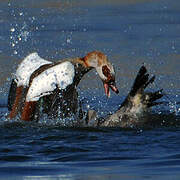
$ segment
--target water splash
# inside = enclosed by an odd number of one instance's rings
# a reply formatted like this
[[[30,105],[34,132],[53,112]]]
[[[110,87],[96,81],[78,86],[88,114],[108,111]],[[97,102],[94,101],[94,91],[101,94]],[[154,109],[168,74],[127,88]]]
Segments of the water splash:
[[[22,10],[13,8],[9,2],[9,4],[10,12],[12,20],[12,23],[10,23],[10,30],[9,28],[10,34],[10,45],[12,48],[12,56],[15,55],[21,56],[19,55],[24,51],[22,47],[28,43],[31,38],[32,34],[32,30],[31,26],[36,20],[36,18],[34,16],[30,17],[29,16],[27,12],[23,12]]]
[[[176,101],[174,102],[169,102],[170,113],[172,113],[176,115],[176,116],[180,115],[180,107],[178,107],[178,105]]]
[[[28,25],[25,21],[22,25],[22,26],[17,24],[13,25],[14,24],[10,25],[13,26],[10,30],[11,35],[10,38],[10,44],[13,50],[13,54],[16,55],[20,52],[19,51],[20,44],[22,44],[28,41],[31,35],[31,33],[29,29]]]

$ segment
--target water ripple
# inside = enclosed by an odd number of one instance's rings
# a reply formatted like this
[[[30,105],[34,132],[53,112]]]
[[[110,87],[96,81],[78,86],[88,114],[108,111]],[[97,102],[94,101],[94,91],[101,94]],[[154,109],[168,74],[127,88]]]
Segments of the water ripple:
[[[22,162],[31,160],[33,158],[31,156],[21,155],[8,155],[6,156],[0,156],[0,161],[15,162]]]

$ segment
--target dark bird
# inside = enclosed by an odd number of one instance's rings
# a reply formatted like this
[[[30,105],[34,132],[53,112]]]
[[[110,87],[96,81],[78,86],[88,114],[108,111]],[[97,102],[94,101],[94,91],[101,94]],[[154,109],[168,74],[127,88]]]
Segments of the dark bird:
[[[104,118],[98,118],[95,111],[91,110],[88,113],[87,119],[86,120],[87,126],[110,127],[111,127],[133,128],[142,126],[146,124],[148,119],[146,117],[145,119],[146,112],[148,112],[152,106],[156,106],[157,105],[162,104],[162,102],[157,102],[157,100],[161,98],[163,95],[162,90],[163,92],[163,89],[153,92],[151,92],[145,91],[146,87],[150,84],[154,82],[155,78],[155,76],[149,77],[149,75],[145,66],[142,66],[139,71],[136,77],[133,85],[129,93],[119,108],[116,112]]]

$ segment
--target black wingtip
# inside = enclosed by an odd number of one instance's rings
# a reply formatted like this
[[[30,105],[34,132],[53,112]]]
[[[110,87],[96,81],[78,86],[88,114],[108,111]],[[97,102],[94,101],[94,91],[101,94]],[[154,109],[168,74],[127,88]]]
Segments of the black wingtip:
[[[145,85],[144,83],[144,89],[150,84],[154,82],[155,78],[155,74]]]
[[[149,107],[161,104],[163,103],[157,102],[155,101],[159,99],[164,95],[163,90],[163,89],[153,92],[145,92],[144,89],[150,84],[154,82],[155,78],[155,76],[153,76],[149,78],[149,74],[147,72],[146,66],[142,65],[136,77],[133,85],[130,92],[121,105],[119,109],[123,106],[126,106],[124,105],[131,107],[133,103],[132,102],[135,96],[139,94],[142,96],[136,96],[142,99],[141,100],[140,104],[141,103],[146,106]]]
[[[162,98],[164,94],[163,93],[163,89],[161,89],[151,94],[150,101],[153,102],[161,98],[161,96]]]
[[[139,74],[145,74],[147,71],[146,67],[143,65],[142,65],[139,71]]]
[[[142,65],[135,79],[134,83],[130,92],[130,96],[134,96],[138,91],[139,89],[144,88],[150,83],[148,83],[149,81],[149,73],[148,75],[147,70],[145,66],[143,65]]]
[[[148,109],[149,108],[153,106],[155,106],[160,105],[165,103],[163,102],[150,102],[152,103],[148,103],[147,107],[148,105]]]
[[[163,89],[161,89],[159,90],[149,94],[149,100],[147,104],[148,107],[150,107],[158,105],[163,104],[163,102],[157,102],[155,101],[163,97],[164,93],[163,94]]]

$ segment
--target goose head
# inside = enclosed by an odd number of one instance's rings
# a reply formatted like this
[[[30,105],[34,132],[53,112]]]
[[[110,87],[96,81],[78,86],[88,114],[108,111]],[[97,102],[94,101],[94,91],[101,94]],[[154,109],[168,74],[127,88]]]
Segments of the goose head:
[[[115,77],[115,73],[114,69],[112,65],[109,61],[106,55],[105,56],[102,52],[96,51],[94,51],[89,53],[83,58],[86,67],[90,67],[95,68],[99,76],[103,83],[105,91],[105,95],[106,93],[107,97],[110,97],[110,93],[109,89],[110,89],[116,93],[119,93],[117,86],[116,88]]]

